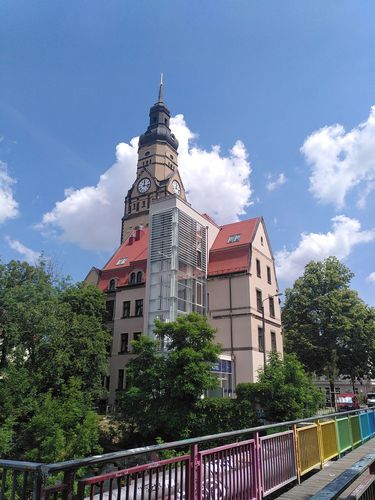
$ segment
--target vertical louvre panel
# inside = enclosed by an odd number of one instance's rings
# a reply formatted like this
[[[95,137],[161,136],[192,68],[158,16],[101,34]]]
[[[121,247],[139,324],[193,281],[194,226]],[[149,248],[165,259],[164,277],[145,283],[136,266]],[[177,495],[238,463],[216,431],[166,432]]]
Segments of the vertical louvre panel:
[[[155,214],[152,217],[152,225],[151,246],[150,254],[152,262],[159,261],[166,258],[171,258],[172,254],[172,219],[173,211],[169,210],[164,212]]]

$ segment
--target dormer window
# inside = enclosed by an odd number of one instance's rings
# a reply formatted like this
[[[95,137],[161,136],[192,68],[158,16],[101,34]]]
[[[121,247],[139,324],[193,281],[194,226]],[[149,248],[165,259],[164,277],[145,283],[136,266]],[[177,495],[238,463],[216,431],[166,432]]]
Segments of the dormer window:
[[[108,291],[115,291],[116,287],[116,281],[115,279],[111,279],[109,282]]]
[[[129,284],[132,285],[136,283],[136,275],[133,271],[130,275]]]
[[[136,279],[137,284],[138,283],[142,283],[142,271],[138,271]]]
[[[126,263],[127,259],[126,256],[125,258],[121,258],[117,261],[116,266],[122,265]]]
[[[230,235],[228,238],[227,243],[235,243],[240,241],[240,234],[233,234],[235,235]]]

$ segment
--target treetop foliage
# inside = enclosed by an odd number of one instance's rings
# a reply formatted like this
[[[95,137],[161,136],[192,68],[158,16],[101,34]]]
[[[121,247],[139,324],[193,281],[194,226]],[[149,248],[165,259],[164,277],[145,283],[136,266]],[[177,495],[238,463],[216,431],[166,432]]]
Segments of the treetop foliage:
[[[374,309],[366,305],[350,287],[350,282],[354,274],[335,257],[330,257],[320,262],[311,262],[307,264],[303,275],[296,280],[292,288],[286,290],[284,306],[282,312],[282,320],[285,337],[285,348],[287,352],[295,353],[309,372],[314,372],[318,375],[327,375],[332,384],[337,375],[349,375],[353,382],[367,374],[371,375],[374,371],[374,344],[375,334]]]
[[[259,374],[259,379],[257,383],[245,383],[237,385],[237,396],[240,401],[244,400],[251,401],[253,405],[258,406],[263,410],[265,419],[271,422],[279,422],[304,418],[314,415],[322,401],[322,393],[318,390],[304,370],[302,364],[292,355],[285,354],[283,360],[278,353],[271,353],[266,366]]]
[[[136,356],[127,366],[126,378],[128,387],[124,392],[118,406],[126,419],[129,430],[134,434],[138,434],[138,442],[149,442],[157,437],[167,440],[185,437],[190,434],[190,420],[196,409],[197,404],[206,391],[217,387],[217,380],[211,371],[213,365],[217,360],[221,347],[213,343],[215,331],[208,323],[206,317],[193,313],[176,318],[174,322],[166,323],[155,321],[155,340],[142,336],[139,340],[132,343]]]
[[[59,428],[64,436],[68,429],[59,426],[63,421],[57,421],[58,409],[69,406],[79,425],[92,425],[93,419],[90,412],[94,401],[103,393],[101,378],[108,371],[108,351],[110,344],[110,335],[104,326],[105,303],[103,293],[92,285],[80,284],[72,285],[66,280],[58,280],[46,271],[48,266],[43,260],[36,267],[23,262],[12,261],[7,264],[0,264],[0,456],[5,454],[14,458],[31,457],[42,461],[53,455],[52,442],[47,446],[41,437],[49,435],[46,429],[48,419],[44,420],[40,436],[41,440],[31,453],[30,427],[31,423],[34,437],[38,435],[38,427],[43,419],[42,408],[55,408],[56,420],[50,419],[51,428]],[[79,450],[68,446],[59,452],[66,457],[78,454]],[[97,448],[97,433],[92,433],[92,452]],[[73,396],[67,396],[74,393],[80,411],[74,411]],[[56,439],[56,451],[62,440]]]

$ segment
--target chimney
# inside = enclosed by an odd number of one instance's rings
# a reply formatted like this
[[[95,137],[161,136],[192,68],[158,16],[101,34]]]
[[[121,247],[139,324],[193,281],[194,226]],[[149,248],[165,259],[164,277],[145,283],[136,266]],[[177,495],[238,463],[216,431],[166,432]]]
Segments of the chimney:
[[[138,225],[140,226],[136,226],[135,231],[135,241],[139,241],[141,238],[143,227],[143,225]]]

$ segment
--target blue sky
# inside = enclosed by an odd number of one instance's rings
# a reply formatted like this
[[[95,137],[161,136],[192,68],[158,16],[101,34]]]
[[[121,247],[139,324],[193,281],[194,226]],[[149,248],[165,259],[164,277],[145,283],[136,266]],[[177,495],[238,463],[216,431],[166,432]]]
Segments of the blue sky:
[[[232,0],[84,1],[68,0],[64,2],[3,0],[0,5],[1,28],[0,37],[0,257],[5,262],[12,258],[33,258],[42,251],[65,273],[80,281],[92,265],[102,266],[118,243],[123,199],[135,174],[136,137],[146,129],[149,107],[155,102],[160,71],[164,71],[166,87],[165,95],[181,145],[180,164],[194,207],[211,212],[222,222],[263,214],[277,260],[281,287],[290,285],[308,260],[335,254],[355,272],[353,284],[365,301],[375,306],[375,198],[375,111],[370,111],[375,102],[375,5],[373,0],[282,0]]]

